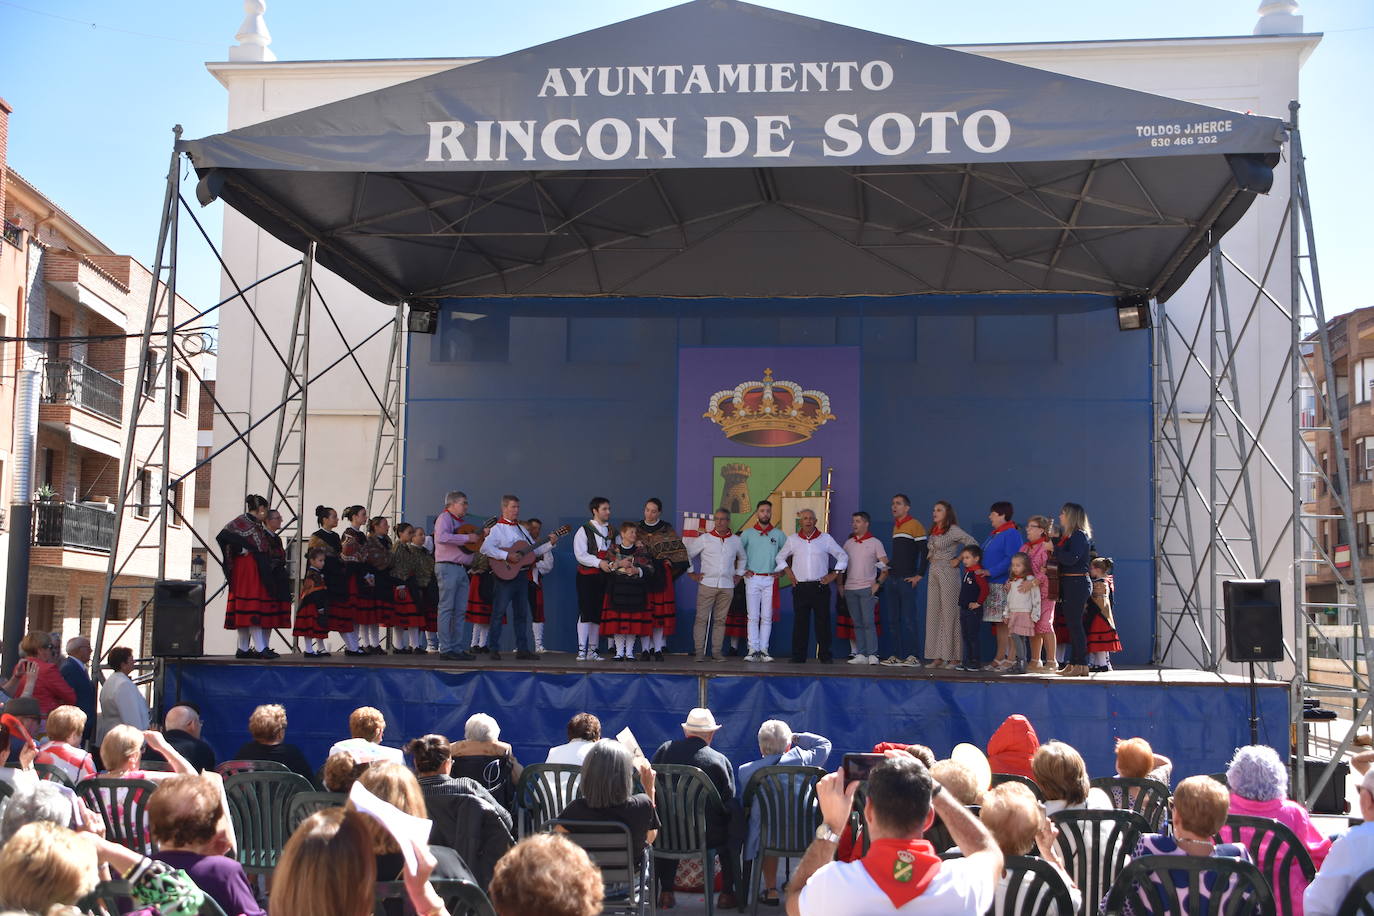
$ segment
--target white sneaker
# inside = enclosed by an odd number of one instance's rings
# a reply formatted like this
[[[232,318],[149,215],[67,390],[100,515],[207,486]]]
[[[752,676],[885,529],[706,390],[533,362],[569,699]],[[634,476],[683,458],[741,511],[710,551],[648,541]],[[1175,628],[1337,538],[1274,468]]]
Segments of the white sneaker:
[[[586,661],[600,661],[605,660],[594,650],[590,650],[587,654],[585,658]]]
[[[877,665],[881,663],[876,655],[870,655],[866,657],[866,663],[870,665]]]
[[[579,648],[576,658],[577,661],[586,661],[586,652],[584,648]]]
[[[751,651],[742,659],[746,662],[756,662],[760,660],[760,653],[755,651]]]
[[[535,654],[542,655],[546,653],[545,647],[541,644],[538,644],[534,649]]]
[[[760,651],[758,654],[758,660],[762,662],[773,662],[774,658],[765,651]]]
[[[855,655],[848,660],[848,664],[855,665],[864,664],[868,664],[868,657],[865,655]]]

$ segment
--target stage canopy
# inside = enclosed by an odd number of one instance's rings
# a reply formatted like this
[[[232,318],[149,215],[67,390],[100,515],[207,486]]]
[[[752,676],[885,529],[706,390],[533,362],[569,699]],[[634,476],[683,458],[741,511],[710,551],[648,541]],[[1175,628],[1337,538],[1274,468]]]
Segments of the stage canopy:
[[[219,197],[294,249],[316,241],[319,262],[384,302],[475,296],[826,296],[1006,292],[1089,293],[1167,297],[1270,183],[1284,133],[1281,121],[1192,104],[727,0],[697,1],[180,146],[201,175],[201,201]]]

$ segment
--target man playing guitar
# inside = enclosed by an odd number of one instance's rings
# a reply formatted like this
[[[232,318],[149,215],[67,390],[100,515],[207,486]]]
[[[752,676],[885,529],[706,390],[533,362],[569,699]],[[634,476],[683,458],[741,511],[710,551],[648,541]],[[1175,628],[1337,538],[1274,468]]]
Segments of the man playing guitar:
[[[538,656],[531,649],[532,635],[528,585],[528,578],[521,576],[505,579],[497,576],[493,584],[492,612],[489,635],[490,655],[491,660],[500,660],[499,645],[503,617],[509,612],[509,619],[515,628],[516,658],[522,660],[537,660]],[[492,560],[520,563],[527,552],[511,549],[521,544],[533,544],[534,540],[519,520],[519,498],[514,495],[508,494],[502,497],[502,516],[482,543],[481,552]],[[552,550],[559,536],[555,533],[549,536],[548,542],[529,551],[536,557],[542,557]]]

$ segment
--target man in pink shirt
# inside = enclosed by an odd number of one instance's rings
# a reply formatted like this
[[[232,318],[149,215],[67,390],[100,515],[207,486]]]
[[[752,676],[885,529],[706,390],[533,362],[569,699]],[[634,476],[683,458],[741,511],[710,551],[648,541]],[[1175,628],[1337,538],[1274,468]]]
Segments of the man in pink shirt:
[[[436,519],[433,532],[436,576],[439,588],[438,627],[440,658],[444,660],[471,661],[475,658],[465,650],[471,635],[471,624],[465,619],[469,587],[468,569],[474,553],[471,548],[464,550],[464,545],[471,544],[475,547],[481,536],[457,531],[465,524],[464,515],[468,507],[468,499],[463,491],[452,491],[447,494],[445,508]]]
[[[844,543],[844,549],[849,558],[843,584],[845,601],[854,626],[853,655],[850,664],[879,664],[875,617],[876,597],[888,575],[887,558],[883,545],[870,531],[871,518],[867,512],[859,511],[852,515],[852,536]]]

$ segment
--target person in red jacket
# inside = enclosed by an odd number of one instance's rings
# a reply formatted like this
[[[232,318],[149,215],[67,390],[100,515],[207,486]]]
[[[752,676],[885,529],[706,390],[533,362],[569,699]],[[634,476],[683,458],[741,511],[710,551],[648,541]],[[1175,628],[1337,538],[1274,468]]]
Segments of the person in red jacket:
[[[988,760],[993,773],[1012,774],[1034,779],[1030,760],[1039,746],[1038,737],[1032,725],[1026,717],[1016,714],[1007,717],[990,738],[987,747]]]
[[[53,709],[62,705],[74,705],[76,701],[75,692],[62,676],[54,660],[58,657],[57,646],[48,632],[34,631],[27,634],[21,642],[20,647],[25,657],[16,664],[11,681],[4,686],[18,685],[5,691],[16,694],[23,691],[26,679],[34,669],[38,672],[32,695],[37,702],[44,717]]]

